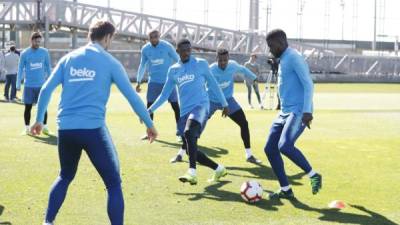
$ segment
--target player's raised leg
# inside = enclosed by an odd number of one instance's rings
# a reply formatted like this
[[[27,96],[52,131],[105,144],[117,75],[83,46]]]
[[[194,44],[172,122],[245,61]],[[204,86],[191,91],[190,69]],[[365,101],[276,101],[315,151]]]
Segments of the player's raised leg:
[[[200,151],[198,149],[197,141],[203,129],[202,125],[197,121],[193,119],[189,119],[186,124],[184,134],[184,138],[186,145],[187,152],[189,156],[189,169],[186,174],[182,176],[178,179],[183,182],[188,182],[191,184],[197,184],[196,168],[196,162],[198,162],[202,165],[208,167],[214,171],[213,175],[209,181],[218,181],[222,177],[227,176],[227,171],[223,166],[218,164],[209,158],[207,155]],[[196,181],[195,183],[191,182],[191,179],[195,179]]]
[[[278,144],[282,133],[283,127],[283,121],[278,118],[273,123],[270,129],[270,132],[264,150],[271,165],[272,169],[277,177],[280,185],[280,190],[270,195],[271,198],[289,198],[294,197],[294,195],[285,172],[284,163],[281,155],[279,151]]]
[[[282,117],[286,121],[284,126],[282,132],[278,145],[279,151],[287,157],[294,163],[304,171],[309,176],[312,188],[312,193],[316,194],[322,186],[322,176],[313,170],[310,164],[306,158],[303,154],[299,149],[295,147],[295,143],[297,139],[303,132],[306,126],[303,124],[300,116],[293,113]]]
[[[184,132],[184,141],[186,144],[186,148],[189,158],[189,168],[187,172],[182,176],[179,177],[179,180],[184,183],[187,182],[193,185],[197,184],[196,164],[197,158],[198,149],[197,148],[197,140],[199,135],[201,131],[201,127],[200,123],[194,120],[190,119],[186,120],[186,124]]]

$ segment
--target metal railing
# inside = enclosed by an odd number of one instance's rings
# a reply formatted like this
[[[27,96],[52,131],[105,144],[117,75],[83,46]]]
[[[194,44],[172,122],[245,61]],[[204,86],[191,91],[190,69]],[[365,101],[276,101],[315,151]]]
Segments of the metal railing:
[[[190,39],[194,47],[203,50],[214,50],[222,46],[229,49],[232,52],[249,53],[254,51],[261,52],[265,52],[267,47],[265,41],[265,37],[257,34],[238,31],[210,26],[166,18],[98,6],[59,0],[0,0],[0,23],[14,25],[42,25],[45,30],[52,27],[58,28],[63,27],[68,28],[73,30],[77,29],[86,31],[93,20],[102,19],[109,19],[116,27],[118,35],[139,39],[143,40],[147,38],[147,33],[153,29],[158,29],[161,33],[161,37],[173,42],[181,38],[186,38]]]

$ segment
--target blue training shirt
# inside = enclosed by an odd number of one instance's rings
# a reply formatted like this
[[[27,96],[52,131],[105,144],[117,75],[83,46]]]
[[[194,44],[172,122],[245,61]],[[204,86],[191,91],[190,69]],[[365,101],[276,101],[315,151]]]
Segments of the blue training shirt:
[[[156,46],[153,46],[150,42],[143,46],[141,53],[141,59],[137,75],[137,82],[141,84],[146,68],[147,68],[149,75],[149,83],[151,82],[163,84],[166,82],[167,74],[169,67],[174,63],[179,61],[179,57],[174,48],[171,44],[164,40],[160,40]]]
[[[17,80],[17,89],[21,89],[20,88],[22,80],[25,74],[25,87],[35,87],[33,88],[42,87],[46,80],[45,78],[51,74],[51,68],[50,57],[47,49],[39,47],[40,48],[36,49],[30,47],[27,48],[21,53],[18,67]]]
[[[178,89],[180,106],[180,113],[181,117],[191,112],[196,107],[200,105],[207,107],[207,111],[209,111],[209,97],[206,88],[206,82],[208,85],[208,89],[217,97],[218,101],[224,108],[228,105],[224,97],[222,92],[210,71],[207,61],[203,59],[197,58],[191,56],[188,62],[185,63],[179,62],[171,66],[168,72],[167,80],[160,95],[149,109],[152,113],[166,101],[175,87],[175,85]]]
[[[252,79],[250,80],[254,80],[258,77],[255,74],[244,66],[240,65],[235,61],[233,60],[229,60],[228,64],[224,70],[219,67],[217,62],[213,63],[210,67],[210,70],[217,82],[219,86],[222,90],[226,99],[230,99],[233,95],[234,87],[234,76],[237,72],[242,74],[247,78]],[[210,101],[213,102],[218,102],[218,99],[216,95],[209,91]]]
[[[279,95],[281,102],[281,108],[283,113],[294,113],[301,114],[306,112],[311,114],[313,110],[312,102],[313,94],[313,82],[309,72],[309,68],[307,64],[301,55],[295,50],[291,48],[287,48],[282,54],[280,58],[280,64],[278,81]]]
[[[50,77],[41,89],[38,104],[37,122],[43,122],[44,117],[50,98],[52,92],[60,83],[63,86],[58,111],[57,122],[60,130],[77,129],[93,129],[101,127],[105,125],[106,104],[109,98],[112,83],[115,83],[119,89],[129,102],[131,106],[138,116],[143,120],[147,127],[153,127],[153,123],[148,113],[144,104],[132,87],[127,74],[120,62],[116,59],[97,43],[90,43],[85,46],[73,51],[62,58],[57,65]]]

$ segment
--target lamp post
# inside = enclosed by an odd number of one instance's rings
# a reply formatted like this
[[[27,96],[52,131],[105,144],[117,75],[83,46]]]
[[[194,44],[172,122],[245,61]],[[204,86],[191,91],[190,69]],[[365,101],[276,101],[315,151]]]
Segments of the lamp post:
[[[376,35],[377,25],[377,0],[374,0],[374,25],[373,36],[374,34],[372,45],[372,50],[375,51],[376,49],[376,41],[377,33]]]

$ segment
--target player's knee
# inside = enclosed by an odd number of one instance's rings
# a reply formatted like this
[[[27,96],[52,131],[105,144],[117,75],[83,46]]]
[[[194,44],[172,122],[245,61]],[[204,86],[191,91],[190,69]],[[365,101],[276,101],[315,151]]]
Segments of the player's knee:
[[[120,187],[121,185],[121,179],[119,174],[115,174],[113,175],[108,177],[104,179],[104,182],[107,189],[115,188],[116,187]]]
[[[75,174],[65,174],[61,173],[58,178],[59,180],[67,185],[69,185],[73,180],[75,176]]]
[[[193,130],[194,129],[189,129],[191,128],[187,129],[184,131],[184,136],[187,141],[188,141],[192,140],[195,136]]]
[[[148,108],[155,102],[147,102],[147,108]]]
[[[272,155],[278,153],[277,148],[277,146],[271,141],[267,141],[267,142],[264,148],[264,151],[267,156]]]
[[[116,182],[118,181],[114,182],[111,182],[107,184],[106,185],[107,190],[119,188],[121,188],[121,181]]]
[[[268,145],[265,145],[264,150],[265,154],[268,155],[269,153],[268,149],[269,151]]]
[[[292,148],[293,150],[293,144],[289,142],[285,141],[280,142],[278,144],[278,148],[280,152],[284,154],[288,154],[291,150]]]
[[[195,142],[201,132],[201,124],[196,121],[192,120],[191,122],[186,125],[184,132],[184,136],[188,144]]]
[[[245,119],[241,122],[240,127],[243,129],[247,129],[248,127],[248,123],[247,119]]]
[[[25,110],[24,108],[25,113],[31,112],[32,106],[33,105],[25,105]]]
[[[187,144],[184,136],[181,136],[182,140],[181,149],[185,149]]]
[[[64,167],[61,169],[59,177],[62,179],[68,180],[71,181],[73,180],[75,176],[77,171],[77,167],[72,167],[73,166],[69,167]]]
[[[179,106],[178,102],[172,102],[170,103],[172,107],[174,110],[178,110],[179,112]]]

